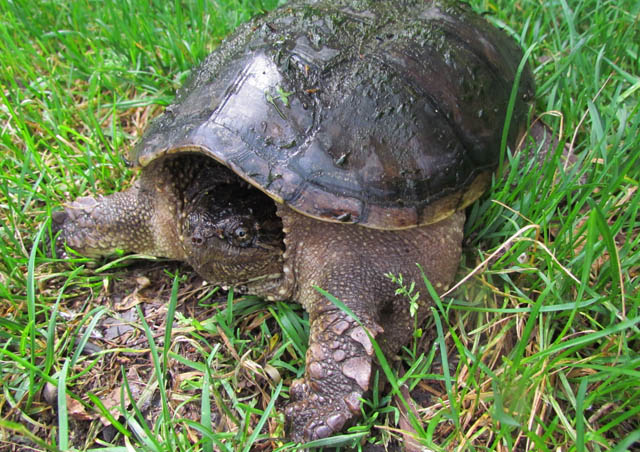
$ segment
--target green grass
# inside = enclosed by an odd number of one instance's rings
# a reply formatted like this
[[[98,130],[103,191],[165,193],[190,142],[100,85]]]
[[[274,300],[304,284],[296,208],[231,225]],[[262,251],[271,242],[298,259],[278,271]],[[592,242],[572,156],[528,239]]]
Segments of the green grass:
[[[77,257],[64,264],[41,253],[35,245],[50,239],[46,222],[52,210],[76,196],[113,192],[127,186],[133,176],[121,158],[152,117],[166,106],[193,66],[203,59],[232,28],[257,12],[275,7],[277,1],[235,1],[49,0],[0,0],[0,175],[0,313],[0,444],[8,450],[63,450],[67,448],[107,450],[240,450],[285,448],[282,411],[291,380],[303,372],[308,326],[299,306],[283,303],[273,304],[251,297],[224,300],[213,288],[201,285],[185,266],[125,257],[112,264]],[[555,131],[560,145],[541,166],[522,153],[508,160],[504,178],[497,178],[490,192],[469,211],[465,257],[458,279],[478,268],[458,290],[436,303],[432,323],[421,328],[403,354],[405,373],[390,379],[431,397],[420,400],[420,438],[430,449],[578,451],[631,450],[640,448],[640,133],[640,3],[629,1],[569,0],[472,1],[473,5],[529,49],[537,83],[536,111]],[[397,399],[391,393],[375,391],[365,405],[365,418],[339,441],[388,444],[399,440]],[[104,338],[106,319],[126,326],[129,339]],[[576,163],[567,167],[561,157],[563,147],[576,156]]]

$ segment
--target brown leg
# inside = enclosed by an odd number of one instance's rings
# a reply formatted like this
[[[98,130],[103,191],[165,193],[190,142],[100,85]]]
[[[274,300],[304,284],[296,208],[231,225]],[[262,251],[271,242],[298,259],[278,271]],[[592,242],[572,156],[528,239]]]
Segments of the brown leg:
[[[329,301],[318,297],[310,316],[311,329],[310,334],[310,344],[306,357],[306,371],[304,379],[296,380],[291,386],[290,392],[293,402],[286,409],[286,415],[292,439],[299,442],[327,437],[341,430],[352,418],[360,416],[360,398],[369,388],[374,350],[365,329],[352,318]],[[382,331],[376,322],[361,317],[361,321],[373,338]]]
[[[52,216],[52,227],[54,232],[61,231],[58,238],[57,251],[64,251],[63,243],[86,256],[101,256],[110,254],[116,249],[122,249],[128,251],[136,251],[140,248],[149,248],[152,241],[149,225],[152,208],[152,200],[137,196],[139,192],[137,188],[108,196],[100,196],[96,198],[82,197],[67,205],[64,211],[54,212]]]
[[[395,293],[398,288],[385,274],[402,275],[407,283],[416,282],[421,293],[419,319],[427,313],[430,301],[422,284],[422,275],[416,263],[420,264],[436,289],[442,291],[452,280],[459,262],[464,214],[457,214],[439,223],[407,230],[395,231],[369,230],[351,225],[319,222],[282,207],[278,209],[287,234],[284,273],[295,274],[296,289],[292,296],[309,311],[311,332],[304,379],[293,383],[291,389],[292,403],[285,409],[292,440],[304,441],[325,437],[337,432],[360,414],[360,398],[370,387],[374,351],[366,331],[358,323],[315,290],[315,286],[323,288],[340,300],[356,314],[366,329],[381,347],[389,360],[410,339],[413,329],[413,320],[409,314],[409,302],[406,297]]]
[[[52,229],[54,233],[60,232],[56,245],[56,254],[61,257],[65,257],[64,244],[83,255],[95,257],[108,255],[119,249],[130,252],[138,252],[152,255],[184,260],[185,256],[177,236],[175,222],[176,200],[167,195],[167,191],[157,191],[147,182],[147,188],[142,188],[140,182],[136,182],[130,189],[107,196],[89,197],[82,197],[67,205],[63,211],[57,211],[52,214]]]

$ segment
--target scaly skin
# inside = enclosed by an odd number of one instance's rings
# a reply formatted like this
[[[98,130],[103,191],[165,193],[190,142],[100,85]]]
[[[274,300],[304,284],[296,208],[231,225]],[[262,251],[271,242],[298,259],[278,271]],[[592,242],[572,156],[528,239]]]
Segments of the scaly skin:
[[[421,322],[427,313],[429,302],[425,289],[420,283],[423,279],[416,263],[420,264],[429,280],[440,293],[453,281],[460,259],[464,213],[460,212],[436,224],[398,231],[373,230],[351,225],[321,222],[299,214],[280,205],[278,212],[283,219],[286,247],[284,273],[295,282],[292,297],[300,302],[309,313],[311,332],[304,379],[293,383],[291,389],[293,402],[285,409],[292,437],[296,441],[306,441],[329,436],[360,415],[360,399],[370,387],[373,359],[373,347],[366,332],[350,317],[318,292],[314,286],[323,288],[343,302],[359,319],[362,324],[381,346],[389,358],[410,340],[414,322],[409,313],[409,302],[405,296],[395,294],[397,287],[384,273],[402,274],[406,281],[415,281],[423,295],[418,315]]]
[[[201,155],[189,154],[159,160],[143,170],[140,177],[130,189],[107,196],[80,198],[53,215],[53,229],[60,232],[56,246],[59,255],[65,256],[64,244],[81,254],[94,257],[110,255],[117,249],[186,261],[211,283],[225,285],[247,285],[247,290],[273,286],[281,271],[282,239],[281,222],[275,215],[275,208],[262,193],[242,182],[226,168]],[[241,239],[238,234],[249,234]]]
[[[96,198],[86,197],[79,198],[67,206],[64,211],[53,212],[52,221],[52,229],[61,233],[55,246],[59,256],[66,256],[65,245],[83,255],[95,257],[110,255],[117,249],[183,260],[187,257],[179,245],[173,218],[176,201],[164,196],[156,197],[156,190],[141,178],[128,190],[108,196],[100,196]],[[168,205],[174,201],[173,208]]]
[[[263,194],[257,199],[229,199],[227,176],[202,157],[184,157],[142,171],[139,181],[128,191],[97,199],[81,198],[56,215],[60,242],[91,256],[108,254],[115,248],[173,258],[188,262],[211,283],[244,285],[244,291],[273,299],[291,299],[299,301],[309,313],[311,331],[304,378],[291,384],[292,403],[285,409],[292,440],[305,441],[326,437],[339,431],[359,416],[361,397],[369,390],[374,354],[369,335],[375,338],[389,357],[410,340],[413,322],[406,297],[394,294],[398,287],[383,274],[389,272],[403,275],[405,281],[422,282],[422,275],[416,263],[420,264],[432,284],[441,292],[452,282],[459,261],[464,213],[458,213],[436,224],[397,231],[374,230],[353,225],[323,222],[302,215],[283,205],[277,205],[277,217],[258,207],[273,202]],[[367,332],[352,318],[320,294],[314,287],[321,287],[342,301],[357,317]],[[257,236],[251,241],[238,244],[234,233],[238,224]],[[192,176],[191,181],[178,184],[169,174],[181,165],[181,178]],[[418,315],[421,322],[430,304],[422,287],[422,303]],[[251,198],[254,192],[236,188]],[[208,184],[201,184],[203,173]]]

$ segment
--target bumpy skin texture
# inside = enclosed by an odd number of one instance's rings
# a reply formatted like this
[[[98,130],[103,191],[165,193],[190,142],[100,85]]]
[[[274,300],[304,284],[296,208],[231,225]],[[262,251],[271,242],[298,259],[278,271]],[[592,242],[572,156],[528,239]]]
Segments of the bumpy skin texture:
[[[438,223],[400,231],[370,230],[353,226],[316,221],[281,206],[279,210],[287,234],[284,272],[295,281],[293,296],[302,303],[309,313],[311,328],[305,379],[292,384],[291,391],[294,402],[285,409],[287,418],[292,428],[292,438],[299,441],[325,437],[340,430],[345,424],[360,414],[360,398],[370,387],[373,358],[373,347],[365,331],[348,315],[321,295],[314,287],[321,287],[341,300],[358,318],[380,345],[387,356],[392,356],[411,338],[412,322],[406,297],[395,294],[397,287],[384,273],[402,274],[406,281],[421,282],[423,278],[417,264],[421,266],[434,287],[440,292],[452,282],[459,262],[461,247],[464,215],[461,211]],[[424,296],[418,314],[420,322],[426,314],[428,297]]]
[[[418,263],[439,292],[453,280],[459,259],[465,208],[483,192],[497,163],[507,106],[522,54],[514,42],[456,0],[354,0],[306,1],[291,3],[244,26],[205,61],[165,113],[149,129],[129,158],[143,170],[130,190],[105,197],[78,199],[53,217],[61,251],[64,244],[86,255],[105,255],[117,248],[187,261],[206,280],[272,299],[298,300],[309,313],[311,330],[305,378],[291,384],[292,403],[285,409],[292,439],[303,441],[329,436],[350,423],[360,412],[359,398],[369,390],[374,352],[369,335],[379,342],[386,353],[393,354],[410,339],[412,327],[408,303],[385,273],[402,274],[406,281],[422,282]],[[513,147],[524,126],[534,83],[528,68],[522,70],[506,142]],[[321,286],[348,306],[363,327],[314,289]],[[423,286],[418,322],[423,320],[430,302]]]
[[[207,280],[221,284],[239,284],[239,290],[274,299],[297,299],[309,313],[311,330],[305,378],[293,383],[290,390],[292,402],[285,411],[291,436],[294,441],[306,441],[325,437],[339,431],[360,414],[360,399],[370,387],[373,358],[373,347],[366,332],[356,321],[320,294],[315,287],[321,287],[342,301],[356,316],[389,357],[410,340],[413,322],[406,297],[395,295],[396,286],[384,273],[402,274],[406,281],[422,282],[419,264],[438,291],[444,290],[453,280],[460,258],[464,213],[459,212],[435,224],[397,231],[375,230],[347,224],[324,222],[302,215],[283,205],[277,205],[277,218],[261,218],[262,225],[280,221],[283,234],[274,238],[272,229],[263,242],[247,247],[230,247],[230,238],[209,237],[202,245],[207,252],[202,253],[193,242],[193,237],[184,234],[184,221],[198,204],[188,202],[195,187],[206,187],[214,193],[218,191],[203,174],[211,175],[204,156],[186,155],[156,165],[153,172],[143,171],[137,183],[128,191],[96,199],[82,198],[54,216],[54,224],[60,230],[59,244],[70,246],[85,254],[96,256],[109,253],[116,248],[186,260]],[[420,323],[427,312],[429,298],[423,295],[418,314]],[[226,212],[229,206],[224,203],[211,207],[213,217]],[[247,216],[235,208],[230,218]],[[259,193],[264,203],[273,203],[266,195]],[[218,257],[201,260],[200,255]]]

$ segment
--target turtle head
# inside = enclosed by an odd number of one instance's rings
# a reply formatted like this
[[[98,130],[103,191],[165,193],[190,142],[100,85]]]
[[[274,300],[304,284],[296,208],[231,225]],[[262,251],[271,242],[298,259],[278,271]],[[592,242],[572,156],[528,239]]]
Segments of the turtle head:
[[[191,199],[185,199],[183,211],[178,220],[179,237],[188,262],[200,275],[210,282],[225,285],[255,287],[279,277],[282,270],[282,256],[283,252],[282,225],[275,213],[275,204],[257,189],[225,184],[202,190]]]

